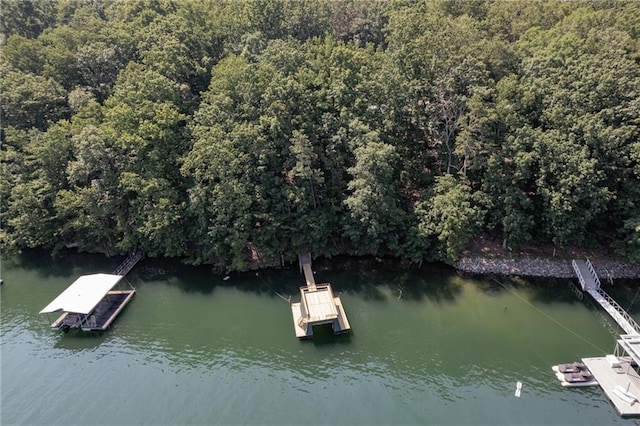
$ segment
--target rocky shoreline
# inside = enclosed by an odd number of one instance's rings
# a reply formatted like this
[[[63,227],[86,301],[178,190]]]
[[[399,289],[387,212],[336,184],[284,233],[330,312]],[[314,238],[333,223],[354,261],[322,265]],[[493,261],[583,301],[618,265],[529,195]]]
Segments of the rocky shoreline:
[[[569,259],[560,260],[537,258],[525,258],[521,259],[501,258],[463,257],[455,265],[456,269],[466,273],[484,275],[488,274],[509,275],[528,277],[561,278],[571,278],[576,277]],[[590,259],[602,282],[609,279],[640,279],[640,265],[627,263],[615,260],[603,260]]]

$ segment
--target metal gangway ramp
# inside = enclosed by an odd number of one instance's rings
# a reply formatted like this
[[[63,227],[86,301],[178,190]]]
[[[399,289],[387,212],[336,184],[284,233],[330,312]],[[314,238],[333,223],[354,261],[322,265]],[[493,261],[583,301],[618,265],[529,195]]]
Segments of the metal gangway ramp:
[[[618,324],[628,335],[640,335],[640,327],[634,319],[612,298],[602,289],[600,281],[591,262],[588,260],[572,260],[572,265],[581,285],[582,289],[591,295],[602,307]]]
[[[117,267],[113,272],[114,275],[126,276],[135,266],[143,257],[143,254],[138,252],[133,252],[124,260],[122,264]]]

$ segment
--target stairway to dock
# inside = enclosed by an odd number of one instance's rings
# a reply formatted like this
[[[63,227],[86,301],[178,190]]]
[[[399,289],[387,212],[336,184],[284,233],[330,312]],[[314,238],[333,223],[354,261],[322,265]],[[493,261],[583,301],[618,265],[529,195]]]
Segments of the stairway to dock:
[[[601,284],[597,274],[590,261],[588,260],[572,260],[572,265],[581,285],[582,290],[590,294],[593,298],[618,324],[628,335],[640,335],[640,326],[620,305],[601,288]]]

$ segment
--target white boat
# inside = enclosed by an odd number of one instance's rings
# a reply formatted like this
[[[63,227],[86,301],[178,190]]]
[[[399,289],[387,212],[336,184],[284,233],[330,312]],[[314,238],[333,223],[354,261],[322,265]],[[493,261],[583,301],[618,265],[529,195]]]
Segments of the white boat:
[[[562,386],[567,387],[577,387],[598,385],[598,383],[585,365],[581,363],[573,363],[569,364],[560,364],[552,367],[552,369],[555,373]]]

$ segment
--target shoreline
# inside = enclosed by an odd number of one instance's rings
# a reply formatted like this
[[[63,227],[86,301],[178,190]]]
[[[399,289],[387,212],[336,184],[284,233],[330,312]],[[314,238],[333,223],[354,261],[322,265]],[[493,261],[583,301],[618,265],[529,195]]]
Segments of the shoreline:
[[[571,260],[565,259],[525,258],[520,259],[508,258],[490,258],[479,256],[464,256],[454,266],[456,270],[466,273],[481,275],[495,274],[499,275],[546,278],[572,278],[576,276],[571,264]],[[618,260],[602,259],[590,259],[598,275],[603,283],[613,279],[640,279],[640,265],[627,263]]]

